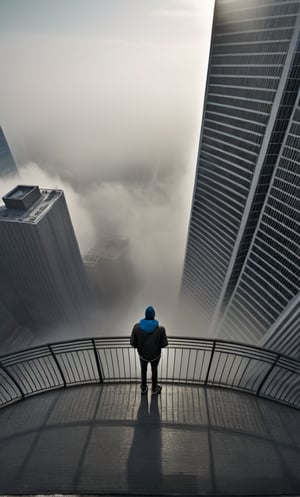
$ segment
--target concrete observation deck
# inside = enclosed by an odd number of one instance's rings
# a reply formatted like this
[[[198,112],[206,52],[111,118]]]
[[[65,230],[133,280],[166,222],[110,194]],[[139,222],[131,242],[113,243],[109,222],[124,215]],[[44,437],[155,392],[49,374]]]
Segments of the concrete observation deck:
[[[0,410],[0,494],[49,494],[145,495],[300,495],[300,412],[292,408],[250,395],[229,390],[194,386],[163,385],[162,396],[142,396],[137,384],[103,384],[62,389],[41,394],[13,404]]]

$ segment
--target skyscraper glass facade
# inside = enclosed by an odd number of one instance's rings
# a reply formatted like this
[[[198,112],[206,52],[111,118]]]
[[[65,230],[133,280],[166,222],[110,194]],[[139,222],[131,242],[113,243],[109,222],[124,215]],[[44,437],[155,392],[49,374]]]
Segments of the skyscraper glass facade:
[[[237,0],[233,1],[216,0],[214,23],[199,151],[182,286],[182,295],[196,303],[199,312],[210,322],[210,331],[214,334],[219,327],[224,314],[228,315],[228,307],[242,272],[263,208],[285,136],[296,104],[299,85],[299,24],[300,3],[295,1],[270,0],[254,1]],[[227,329],[230,338],[256,340],[261,336],[260,332],[241,331],[238,324],[236,334]]]
[[[77,324],[90,303],[91,291],[68,209],[63,192],[59,190],[40,190],[35,186],[19,185],[3,198],[7,206],[0,206],[0,267],[2,280],[5,292],[3,300],[11,293],[14,297],[14,306],[16,310],[12,312],[16,320],[20,321],[20,309],[28,315],[28,326],[33,327],[39,331],[44,328],[48,328],[63,324]]]
[[[300,152],[300,102],[298,98],[275,170],[257,229],[254,237],[240,278],[227,308],[221,330],[224,335],[252,342],[260,341],[297,295],[300,290]],[[299,330],[295,329],[289,333],[289,341],[293,339],[291,333],[295,333],[299,338]],[[277,333],[283,327],[283,323],[277,327]],[[271,342],[275,348],[277,342],[273,339]],[[289,343],[289,352],[294,351]]]
[[[18,170],[15,161],[13,157],[6,139],[2,129],[0,125],[0,177],[5,177],[11,175],[18,174]]]

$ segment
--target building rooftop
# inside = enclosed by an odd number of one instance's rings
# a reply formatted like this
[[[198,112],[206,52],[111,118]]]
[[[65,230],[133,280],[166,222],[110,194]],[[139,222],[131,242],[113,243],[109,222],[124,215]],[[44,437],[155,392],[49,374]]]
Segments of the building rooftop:
[[[0,494],[46,494],[149,495],[175,495],[179,496],[220,495],[300,495],[299,459],[300,455],[300,412],[295,409],[251,395],[223,389],[183,385],[164,384],[161,396],[141,396],[138,384],[98,384],[57,390],[35,396],[0,409]]]
[[[129,247],[129,243],[128,238],[124,237],[110,236],[105,236],[101,241],[97,243],[95,247],[85,255],[83,259],[85,263],[89,266],[95,266],[107,260],[116,261],[127,255]]]
[[[52,205],[62,194],[62,190],[46,189],[41,189],[37,186],[21,185],[17,185],[15,188],[2,197],[5,205],[0,206],[0,221],[17,222],[36,224],[42,218]]]

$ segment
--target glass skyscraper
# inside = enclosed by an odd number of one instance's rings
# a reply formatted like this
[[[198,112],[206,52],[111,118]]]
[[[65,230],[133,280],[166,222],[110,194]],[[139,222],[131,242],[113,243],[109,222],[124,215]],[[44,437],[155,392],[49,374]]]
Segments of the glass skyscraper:
[[[300,179],[299,140],[300,32],[300,1],[276,0],[216,0],[214,23],[194,192],[182,284],[183,298],[194,302],[195,306],[208,324],[210,334],[226,338],[280,348],[279,342],[270,338],[279,326],[280,317],[297,297],[299,290],[299,207]],[[297,343],[286,353],[295,354]],[[293,332],[285,327],[285,336]]]
[[[8,144],[1,126],[0,127],[0,178],[2,177],[6,177],[10,175],[16,175],[18,174],[18,170],[14,159]]]
[[[3,294],[2,298],[16,320],[36,329],[37,331],[63,324],[78,324],[90,304],[91,292],[86,273],[63,192],[59,190],[41,190],[36,186],[19,185],[2,198],[5,204],[0,209],[0,265]],[[9,297],[10,301],[6,302]]]

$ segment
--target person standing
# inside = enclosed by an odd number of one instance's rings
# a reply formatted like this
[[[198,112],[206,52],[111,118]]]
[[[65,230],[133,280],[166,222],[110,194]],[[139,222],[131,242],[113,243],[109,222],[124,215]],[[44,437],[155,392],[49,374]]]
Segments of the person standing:
[[[168,342],[165,328],[159,325],[159,323],[155,318],[155,311],[152,306],[148,306],[145,311],[145,317],[135,324],[131,333],[130,342],[131,346],[137,349],[139,355],[141,368],[141,393],[146,394],[148,390],[147,381],[147,372],[148,364],[150,361],[152,374],[152,395],[160,394],[162,387],[157,382],[157,370],[161,355],[161,349],[167,346]]]

